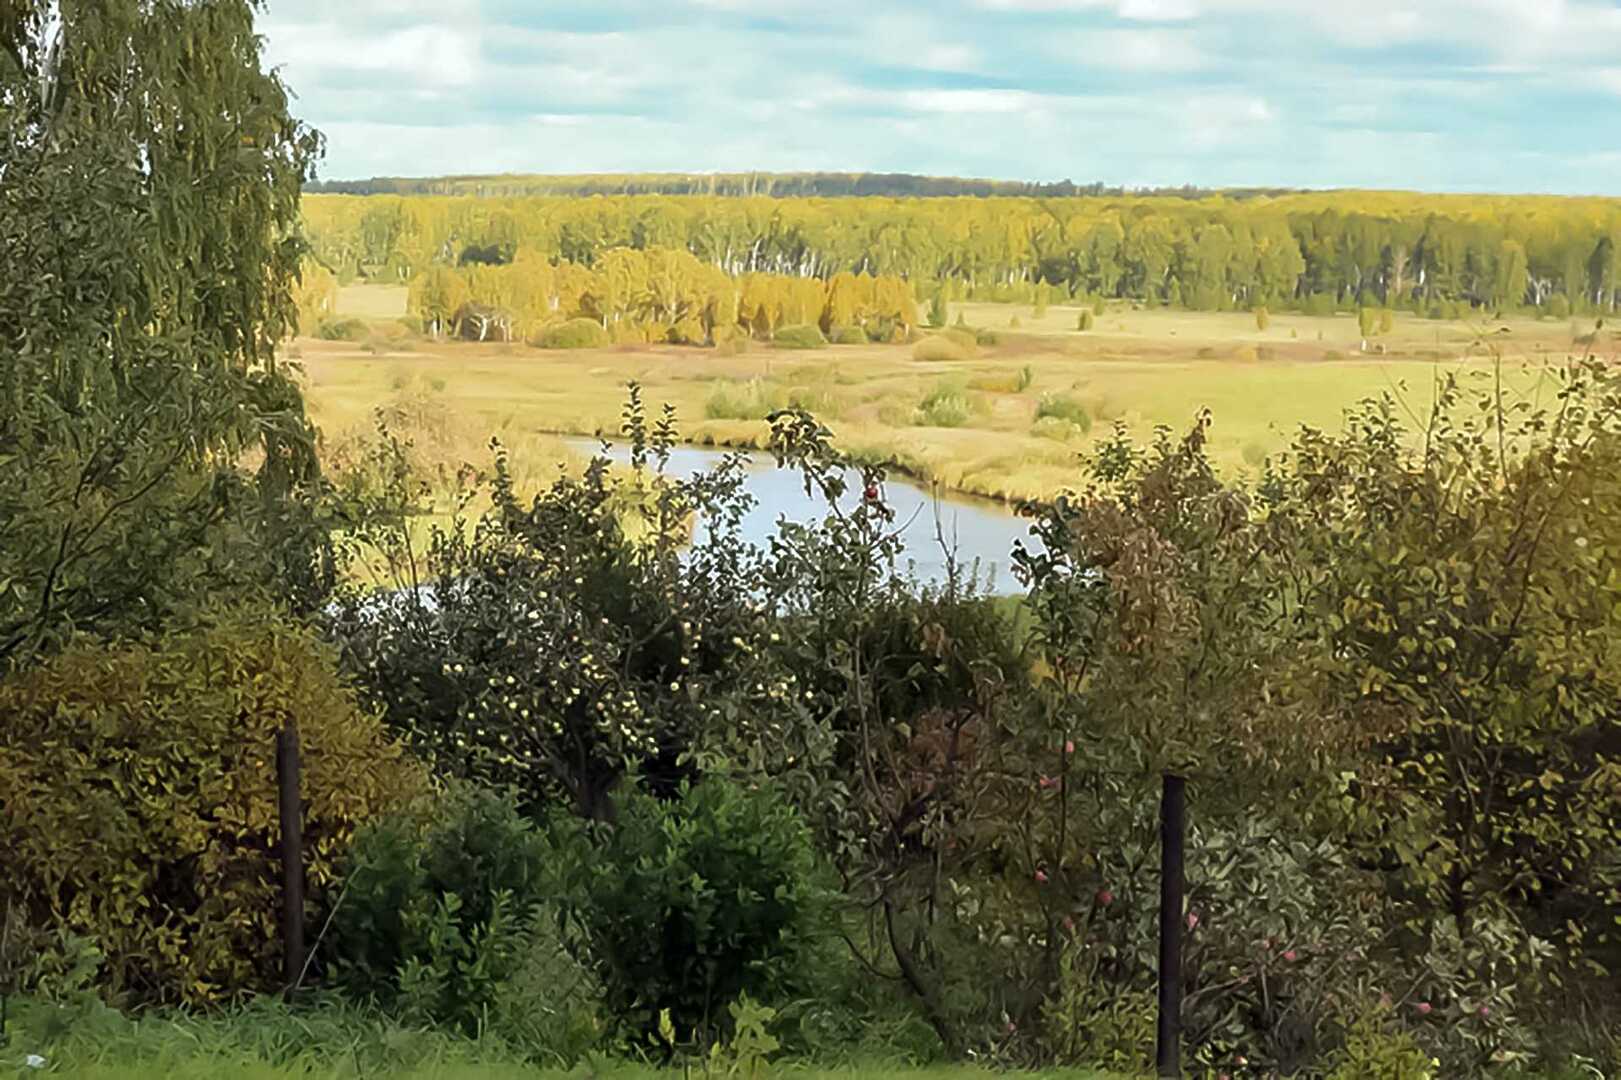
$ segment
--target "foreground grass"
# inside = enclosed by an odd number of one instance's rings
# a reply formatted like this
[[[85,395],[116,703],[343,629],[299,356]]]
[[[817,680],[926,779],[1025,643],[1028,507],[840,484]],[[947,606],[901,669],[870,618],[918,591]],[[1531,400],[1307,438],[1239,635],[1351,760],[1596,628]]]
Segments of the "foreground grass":
[[[395,1077],[425,1080],[543,1080],[547,1078],[632,1080],[680,1075],[680,1069],[659,1069],[632,1053],[615,1056],[592,1052],[570,1069],[543,1063],[566,1060],[547,1049],[558,1036],[576,1047],[565,1059],[574,1060],[596,1037],[531,1031],[523,1036],[527,1052],[495,1033],[470,1039],[449,1028],[404,1023],[384,1013],[336,998],[322,998],[294,1008],[268,997],[204,1013],[164,1010],[124,1015],[87,995],[73,1004],[55,1007],[32,999],[14,1000],[5,1036],[0,1036],[0,1077],[49,1075],[101,1080],[212,1080],[223,1076],[236,1080],[348,1080],[365,1077]],[[901,1080],[977,1080],[994,1074],[970,1067],[919,1065],[931,1056],[916,1057],[889,1038],[899,1031],[892,1017],[872,1029],[860,1044],[816,1050],[817,1062],[785,1057],[760,1075],[808,1080],[867,1077]],[[1074,1080],[1125,1080],[1090,1070],[1058,1070],[1042,1074]],[[698,1078],[706,1072],[694,1063],[689,1074]],[[44,1065],[27,1063],[31,1054],[43,1059]]]
[[[49,1075],[94,1080],[229,1080],[345,1080],[362,1077],[388,1077],[397,1080],[665,1080],[682,1072],[606,1062],[583,1064],[569,1071],[538,1069],[517,1065],[428,1065],[395,1070],[359,1070],[340,1064],[325,1068],[318,1065],[281,1067],[215,1059],[198,1059],[194,1061],[148,1064],[112,1063],[51,1069]],[[799,1080],[984,1080],[1008,1074],[967,1067],[902,1068],[850,1066],[834,1069],[788,1064],[767,1067],[759,1076]],[[1064,1069],[1043,1071],[1038,1075],[1056,1080],[1108,1080],[1103,1073]],[[704,1072],[694,1068],[688,1075],[703,1078]]]
[[[1436,380],[1450,371],[1486,380],[1500,359],[1510,389],[1544,401],[1552,394],[1547,370],[1572,353],[1572,326],[1548,321],[1508,320],[1481,345],[1481,327],[1404,317],[1363,354],[1355,319],[1280,315],[1262,332],[1250,315],[1112,308],[1087,334],[1073,331],[1079,308],[1051,308],[1038,320],[1030,310],[1004,305],[963,305],[967,321],[996,329],[1000,339],[960,361],[921,361],[905,346],[852,346],[793,353],[756,345],[737,357],[665,345],[549,353],[519,345],[475,345],[389,339],[362,344],[300,341],[292,349],[307,366],[312,413],[328,436],[368,425],[371,410],[415,386],[446,418],[437,454],[471,461],[492,432],[513,447],[516,461],[558,460],[569,455],[543,434],[616,432],[627,380],[640,381],[650,405],[675,405],[684,435],[693,442],[749,447],[765,444],[767,412],[790,404],[808,407],[828,423],[843,446],[860,458],[899,462],[908,472],[954,489],[1005,500],[1046,499],[1075,482],[1075,457],[1117,421],[1143,439],[1161,424],[1182,431],[1202,408],[1213,411],[1212,456],[1225,470],[1253,472],[1303,425],[1334,429],[1348,405],[1390,391],[1415,415],[1429,409]],[[391,298],[369,286],[359,310],[387,310]]]

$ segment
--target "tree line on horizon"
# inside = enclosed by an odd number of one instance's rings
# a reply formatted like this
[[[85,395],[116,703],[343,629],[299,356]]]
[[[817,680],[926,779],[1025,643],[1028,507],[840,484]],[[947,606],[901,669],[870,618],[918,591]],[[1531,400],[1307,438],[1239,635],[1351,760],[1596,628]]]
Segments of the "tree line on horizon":
[[[1143,195],[1194,198],[1210,195],[1213,189],[1191,186],[1136,188],[1095,182],[1079,184],[1067,179],[1055,182],[1019,181],[870,172],[801,172],[779,173],[752,171],[698,174],[666,173],[544,175],[540,174],[459,175],[436,177],[374,177],[363,179],[314,181],[305,186],[306,194],[393,195],[469,195],[478,197],[629,195],[699,195],[733,197],[909,197],[1000,196],[1055,197]],[[1280,194],[1292,189],[1273,187],[1222,190],[1229,198]]]
[[[1243,310],[1262,305],[1327,313],[1350,306],[1381,306],[1436,314],[1524,309],[1558,317],[1613,312],[1621,294],[1621,199],[1524,196],[1444,196],[1337,191],[1240,200],[1221,195],[1175,201],[1148,197],[853,199],[700,196],[530,197],[310,195],[304,199],[304,224],[315,259],[344,282],[360,278],[405,284],[434,266],[506,265],[522,254],[588,267],[613,249],[683,251],[732,278],[757,272],[827,281],[842,273],[903,278],[921,298],[946,285],[960,298],[1030,302],[1039,288],[1055,298],[1121,299],[1207,310]]]

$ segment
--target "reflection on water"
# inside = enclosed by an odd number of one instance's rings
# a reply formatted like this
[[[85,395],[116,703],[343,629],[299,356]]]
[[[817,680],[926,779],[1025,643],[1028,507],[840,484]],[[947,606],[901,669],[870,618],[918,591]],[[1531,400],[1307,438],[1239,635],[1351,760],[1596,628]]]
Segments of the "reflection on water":
[[[1023,540],[1027,547],[1040,548],[1029,532],[1029,523],[997,503],[944,493],[936,495],[905,479],[893,478],[885,484],[884,499],[896,512],[896,527],[902,529],[903,562],[909,563],[920,580],[937,584],[945,579],[947,562],[940,536],[954,549],[960,570],[978,564],[979,574],[997,594],[1009,594],[1021,591],[1011,572],[1011,554],[1015,540]],[[826,515],[819,497],[807,497],[799,472],[777,468],[769,453],[753,453],[749,459],[746,489],[756,502],[742,522],[742,535],[750,542],[766,548],[779,520],[810,523]],[[667,472],[683,478],[719,465],[727,451],[680,445],[672,450]],[[573,451],[588,456],[603,453],[601,442],[584,438],[566,440]],[[629,460],[629,447],[616,443],[605,456],[621,463]],[[853,471],[848,475],[851,506],[859,497],[859,475]]]

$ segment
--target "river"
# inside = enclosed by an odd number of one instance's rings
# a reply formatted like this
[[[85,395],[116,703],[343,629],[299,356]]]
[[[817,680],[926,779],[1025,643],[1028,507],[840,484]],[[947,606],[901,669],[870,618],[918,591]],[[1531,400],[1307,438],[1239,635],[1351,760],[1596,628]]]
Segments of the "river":
[[[959,568],[966,569],[977,565],[980,578],[994,594],[1007,595],[1022,591],[1011,573],[1011,553],[1016,540],[1037,551],[1041,545],[1029,534],[1029,523],[998,502],[927,490],[906,479],[892,476],[884,485],[883,498],[894,511],[904,549],[902,557],[921,581],[938,584],[946,578],[947,558],[939,537],[954,547]],[[755,503],[741,524],[745,539],[766,548],[780,520],[808,522],[822,519],[826,511],[821,499],[806,496],[799,472],[777,467],[773,458],[765,452],[749,453],[746,486]],[[715,468],[728,451],[682,445],[671,450],[668,472],[683,477]],[[586,457],[603,453],[602,443],[591,439],[567,439],[570,449]],[[620,463],[629,460],[629,447],[613,443],[605,456]],[[860,497],[859,475],[851,471],[847,496],[852,504]]]

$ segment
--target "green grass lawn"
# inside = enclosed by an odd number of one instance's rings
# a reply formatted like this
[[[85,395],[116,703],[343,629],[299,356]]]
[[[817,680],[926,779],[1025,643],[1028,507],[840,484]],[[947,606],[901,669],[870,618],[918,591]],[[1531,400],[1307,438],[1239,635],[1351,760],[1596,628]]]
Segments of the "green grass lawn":
[[[1402,317],[1364,353],[1355,318],[1278,315],[1263,333],[1249,314],[1112,309],[1087,334],[1073,331],[1079,308],[1051,307],[1040,320],[1025,306],[967,304],[959,307],[969,323],[997,329],[999,340],[960,361],[915,360],[911,347],[865,345],[793,353],[757,344],[736,357],[676,346],[629,346],[553,353],[521,345],[440,343],[393,339],[362,343],[298,341],[291,348],[307,365],[312,413],[328,435],[369,425],[369,412],[410,389],[438,409],[441,441],[475,455],[492,432],[514,447],[519,460],[563,455],[536,433],[616,431],[627,380],[642,382],[648,405],[675,404],[688,440],[745,446],[764,444],[766,411],[801,403],[825,419],[845,448],[867,458],[896,461],[951,488],[1004,499],[1046,498],[1077,481],[1076,456],[1118,420],[1143,439],[1158,425],[1184,430],[1202,408],[1212,410],[1211,452],[1220,467],[1247,471],[1287,445],[1301,424],[1335,429],[1348,405],[1375,394],[1395,393],[1415,416],[1429,408],[1436,379],[1453,370],[1484,381],[1499,361],[1513,390],[1548,398],[1547,368],[1571,354],[1575,326],[1523,319],[1483,327]],[[344,291],[345,315],[398,310],[403,290],[369,285]],[[1017,316],[1021,331],[1005,328]]]

